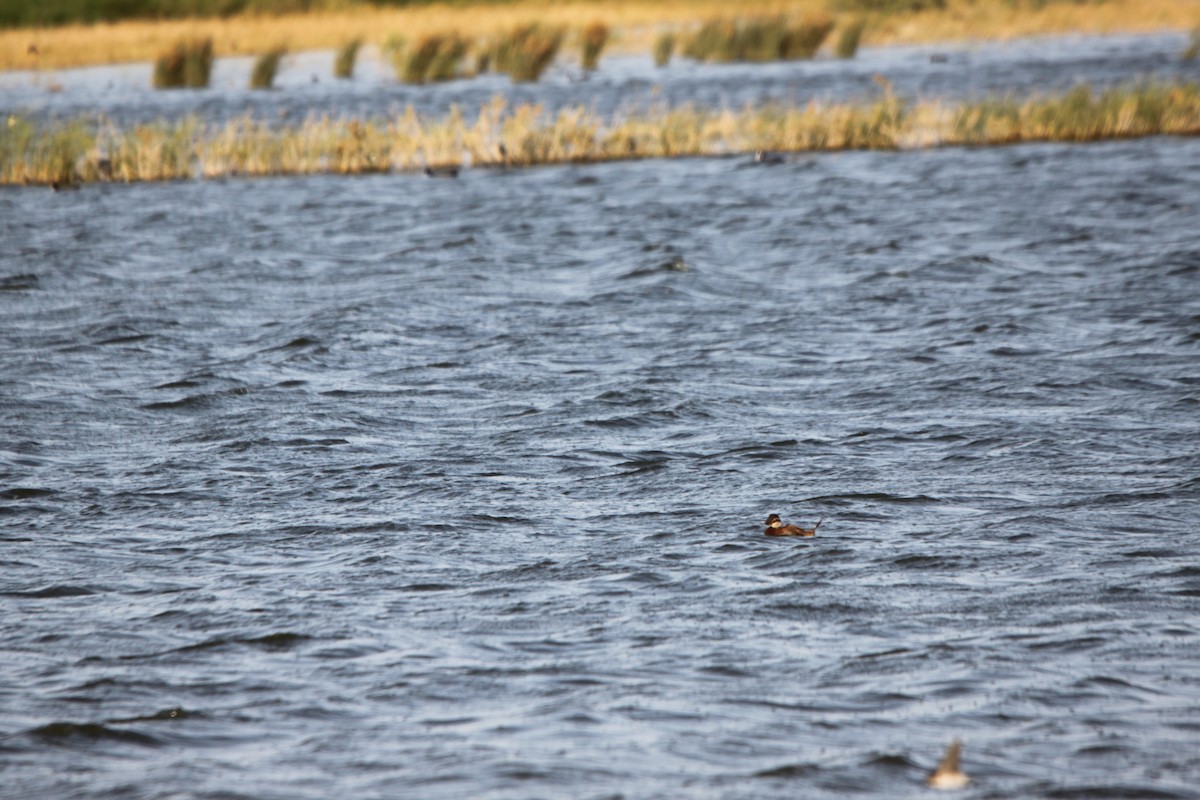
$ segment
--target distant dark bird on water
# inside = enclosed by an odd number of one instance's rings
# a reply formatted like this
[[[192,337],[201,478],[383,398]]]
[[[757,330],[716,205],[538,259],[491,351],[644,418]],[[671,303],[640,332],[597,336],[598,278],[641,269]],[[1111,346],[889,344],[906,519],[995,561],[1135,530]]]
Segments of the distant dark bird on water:
[[[56,193],[61,192],[79,190],[81,186],[77,183],[69,182],[52,181],[50,184],[51,191]]]
[[[754,162],[758,164],[771,165],[785,164],[786,160],[782,155],[762,150],[757,150],[754,155]]]
[[[807,529],[794,525],[785,525],[777,514],[770,514],[765,522],[766,529],[763,533],[768,536],[790,536],[811,537],[816,535],[816,530],[824,520],[819,520],[811,529]]]
[[[431,178],[457,178],[459,174],[459,167],[448,166],[435,168],[427,167],[424,168],[424,175]]]
[[[927,783],[931,788],[942,789],[962,789],[970,782],[968,776],[962,772],[959,765],[961,748],[961,742],[956,738],[950,745],[937,767],[928,777]]]

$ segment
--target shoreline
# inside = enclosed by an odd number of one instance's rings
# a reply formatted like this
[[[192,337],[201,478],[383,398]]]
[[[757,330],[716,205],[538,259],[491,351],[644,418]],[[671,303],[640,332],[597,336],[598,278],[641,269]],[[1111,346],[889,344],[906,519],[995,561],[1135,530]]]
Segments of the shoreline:
[[[112,64],[150,62],[177,40],[212,36],[216,58],[258,55],[283,43],[292,53],[334,49],[355,38],[377,47],[397,31],[413,39],[427,33],[455,30],[470,38],[489,38],[531,19],[568,27],[572,39],[583,25],[599,20],[612,27],[614,35],[608,52],[649,55],[656,35],[663,30],[684,31],[712,18],[751,18],[786,13],[799,17],[826,14],[842,23],[858,15],[848,11],[832,12],[819,0],[784,3],[777,0],[735,0],[725,3],[701,0],[659,6],[628,0],[597,5],[583,1],[548,5],[531,0],[520,0],[506,5],[432,6],[404,9],[360,9],[353,12],[153,21],[139,21],[0,30],[0,71],[40,71]],[[1038,9],[1017,8],[1004,0],[948,0],[946,9],[902,14],[868,13],[863,46],[1003,41],[1045,35],[1095,35],[1190,31],[1200,25],[1200,10],[1186,0],[1108,0],[1104,4],[1049,3]]]

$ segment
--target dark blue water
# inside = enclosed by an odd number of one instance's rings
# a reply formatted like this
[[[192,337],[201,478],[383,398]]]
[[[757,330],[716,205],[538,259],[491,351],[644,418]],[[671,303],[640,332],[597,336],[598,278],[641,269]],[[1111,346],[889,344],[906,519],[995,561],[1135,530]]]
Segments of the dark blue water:
[[[740,159],[662,161],[516,171],[467,170],[458,181],[386,176],[4,190],[0,199],[0,793],[7,798],[681,798],[928,797],[923,779],[954,736],[963,739],[968,798],[1200,797],[1200,227],[1200,139],[1157,139],[1092,145],[824,155],[761,168]],[[766,539],[759,523],[771,512],[821,529],[815,539]]]

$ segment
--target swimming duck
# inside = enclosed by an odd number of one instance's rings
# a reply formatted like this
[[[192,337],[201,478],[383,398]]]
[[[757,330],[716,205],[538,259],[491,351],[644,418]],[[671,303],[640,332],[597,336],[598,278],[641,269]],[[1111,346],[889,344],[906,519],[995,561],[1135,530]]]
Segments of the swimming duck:
[[[811,537],[816,535],[816,531],[824,519],[818,521],[811,529],[807,529],[794,525],[785,525],[777,514],[770,514],[765,522],[766,528],[765,535],[770,536],[790,536]]]
[[[457,178],[459,174],[459,168],[452,166],[433,168],[426,166],[423,171],[426,177],[435,178]]]
[[[949,746],[945,754],[934,771],[928,776],[927,783],[931,788],[942,789],[962,789],[970,782],[968,776],[960,770],[959,764],[961,747],[961,742],[955,738]]]
[[[754,155],[754,163],[768,165],[776,165],[785,163],[786,159],[782,155],[763,150],[757,150]]]

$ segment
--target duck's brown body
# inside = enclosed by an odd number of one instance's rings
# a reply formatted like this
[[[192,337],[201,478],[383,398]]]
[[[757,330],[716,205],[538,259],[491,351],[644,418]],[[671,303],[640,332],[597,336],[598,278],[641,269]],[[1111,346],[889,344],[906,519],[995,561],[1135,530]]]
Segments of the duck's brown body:
[[[969,782],[968,776],[962,772],[959,765],[960,761],[961,743],[956,739],[951,743],[936,770],[928,776],[927,782],[930,787],[940,789],[960,789],[966,786]]]
[[[819,520],[810,530],[796,525],[785,525],[777,514],[771,514],[765,522],[766,528],[764,532],[766,536],[791,536],[810,537],[815,536],[818,528],[823,520]]]

